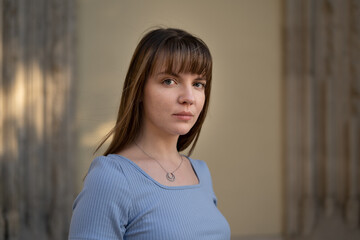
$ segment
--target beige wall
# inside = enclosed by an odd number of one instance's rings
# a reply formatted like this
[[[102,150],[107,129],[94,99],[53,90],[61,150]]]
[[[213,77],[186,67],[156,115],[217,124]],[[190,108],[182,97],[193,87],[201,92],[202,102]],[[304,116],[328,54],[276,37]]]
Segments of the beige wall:
[[[195,0],[170,1],[152,0],[123,1],[115,0],[78,0],[78,84],[77,116],[80,146],[78,152],[79,172],[77,185],[80,191],[82,184],[82,179],[93,157],[91,153],[98,142],[110,129],[115,119],[123,81],[132,53],[143,32],[154,25],[161,25],[182,28],[201,37],[209,46],[214,58],[214,69],[213,90],[209,114],[193,157],[205,160],[208,164],[212,173],[215,191],[219,200],[219,208],[228,220],[234,236],[257,235],[280,235],[282,222],[281,154],[282,150],[281,127],[281,77],[280,0],[227,0],[223,1]]]

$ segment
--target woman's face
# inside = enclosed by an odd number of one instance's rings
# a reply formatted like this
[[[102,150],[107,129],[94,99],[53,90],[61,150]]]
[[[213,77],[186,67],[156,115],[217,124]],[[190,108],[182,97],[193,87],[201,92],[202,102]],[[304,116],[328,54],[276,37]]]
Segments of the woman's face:
[[[151,77],[147,79],[144,90],[143,107],[144,105],[144,120],[143,125],[145,131],[150,131],[155,134],[166,135],[184,135],[192,128],[203,108],[205,100],[205,91],[206,79],[199,75],[190,73],[171,73],[171,74],[160,71],[156,71]]]

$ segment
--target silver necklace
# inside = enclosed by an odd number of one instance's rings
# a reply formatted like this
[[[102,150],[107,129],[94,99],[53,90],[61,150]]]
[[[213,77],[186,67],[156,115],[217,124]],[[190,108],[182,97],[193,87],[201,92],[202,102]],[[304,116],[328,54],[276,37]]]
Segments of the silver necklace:
[[[179,153],[179,155],[181,159],[181,161],[177,168],[173,171],[172,172],[168,172],[160,163],[159,161],[150,155],[146,152],[135,142],[134,142],[137,147],[147,156],[153,160],[155,160],[159,165],[166,173],[166,179],[171,182],[173,182],[175,181],[175,177],[174,173],[179,169],[183,162],[183,158]]]

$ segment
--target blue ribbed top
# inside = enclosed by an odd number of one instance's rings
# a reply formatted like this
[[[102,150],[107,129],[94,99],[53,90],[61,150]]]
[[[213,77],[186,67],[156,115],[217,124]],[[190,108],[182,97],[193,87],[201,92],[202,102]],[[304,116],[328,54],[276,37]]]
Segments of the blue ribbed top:
[[[199,180],[199,184],[195,185],[179,186],[172,187],[163,185],[156,181],[132,161],[122,156],[114,154],[95,158],[91,165],[82,190],[74,202],[72,218],[70,228],[69,239],[105,240],[109,239],[140,240],[230,240],[230,229],[226,220],[217,208],[215,195],[213,191],[210,173],[205,162],[198,160],[189,159]]]

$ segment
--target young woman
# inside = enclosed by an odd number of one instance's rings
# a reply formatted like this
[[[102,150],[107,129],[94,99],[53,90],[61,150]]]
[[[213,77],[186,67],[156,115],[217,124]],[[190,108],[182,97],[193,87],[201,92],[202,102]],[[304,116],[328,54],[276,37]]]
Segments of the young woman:
[[[228,223],[216,207],[216,198],[213,190],[210,173],[205,162],[178,154],[190,146],[189,156],[195,146],[208,109],[212,76],[212,59],[208,48],[202,40],[180,29],[164,29],[160,28],[147,33],[138,44],[130,64],[124,85],[116,124],[97,149],[113,134],[111,143],[103,155],[94,159],[85,180],[84,187],[74,203],[69,239],[77,239],[176,240],[230,240],[230,229]]]

